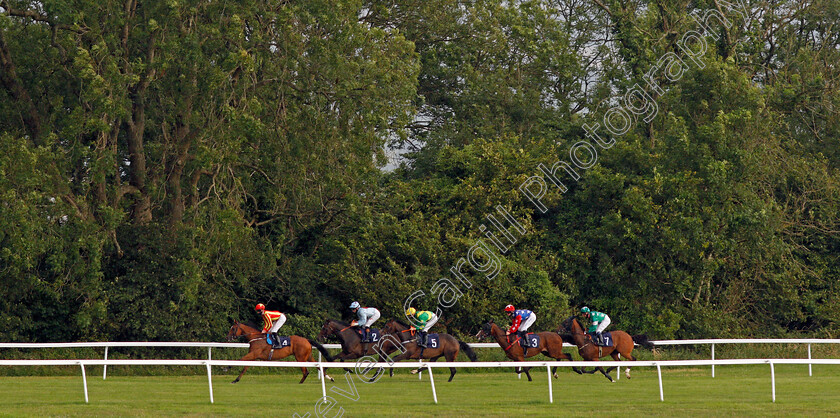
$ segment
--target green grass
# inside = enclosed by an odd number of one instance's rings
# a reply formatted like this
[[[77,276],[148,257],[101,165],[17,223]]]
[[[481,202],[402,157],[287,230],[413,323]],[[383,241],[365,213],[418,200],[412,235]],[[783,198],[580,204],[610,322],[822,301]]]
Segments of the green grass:
[[[722,415],[755,416],[803,414],[814,415],[835,415],[840,413],[840,367],[815,364],[813,377],[807,376],[807,366],[776,365],[777,402],[771,403],[770,366],[718,366],[714,380],[708,367],[663,370],[665,402],[660,402],[656,371],[652,368],[634,368],[633,379],[611,383],[599,375],[576,375],[565,369],[554,381],[554,404],[549,403],[545,368],[531,370],[535,381],[520,380],[511,372],[459,373],[451,384],[445,381],[449,371],[436,369],[439,404],[433,405],[429,381],[424,374],[422,381],[400,369],[392,379],[386,376],[372,385],[356,381],[359,400],[353,401],[330,391],[333,386],[349,391],[347,382],[340,376],[335,384],[327,383],[327,392],[339,402],[328,417],[342,407],[348,417],[383,416],[525,416],[532,417],[566,415],[649,416],[718,416]],[[215,415],[219,416],[268,415],[290,416],[294,413],[314,412],[315,404],[321,396],[321,385],[313,373],[305,384],[298,386],[299,374],[247,374],[239,384],[231,385],[234,374],[215,374],[213,380],[215,404],[210,405],[206,376],[110,376],[105,382],[90,369],[88,379],[90,403],[85,405],[81,376],[35,377],[0,377],[0,416],[104,416]]]

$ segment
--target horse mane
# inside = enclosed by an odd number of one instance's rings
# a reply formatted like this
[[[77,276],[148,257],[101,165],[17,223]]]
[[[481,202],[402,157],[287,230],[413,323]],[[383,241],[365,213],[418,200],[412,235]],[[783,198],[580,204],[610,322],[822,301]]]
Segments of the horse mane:
[[[349,323],[339,320],[333,319],[331,319],[329,320],[338,324],[343,327],[349,327],[350,325]]]
[[[260,330],[263,328],[259,326],[254,322],[249,320],[250,321],[239,322],[242,324],[249,327],[259,331]]]
[[[395,318],[392,318],[391,320],[404,327],[409,328],[410,326],[403,322]]]

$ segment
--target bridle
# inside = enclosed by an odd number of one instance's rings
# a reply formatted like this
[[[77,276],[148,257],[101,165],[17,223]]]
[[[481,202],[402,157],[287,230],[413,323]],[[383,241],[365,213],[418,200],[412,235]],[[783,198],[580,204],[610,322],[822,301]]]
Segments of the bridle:
[[[262,336],[250,339],[248,342],[249,343],[260,340],[266,339],[266,336],[261,333],[253,332],[247,332],[242,329],[243,324],[239,323],[232,326],[228,336],[228,341],[232,341],[234,339],[238,337],[246,336],[247,337],[251,335],[257,334],[261,334]],[[235,328],[236,332],[232,335],[230,335]]]

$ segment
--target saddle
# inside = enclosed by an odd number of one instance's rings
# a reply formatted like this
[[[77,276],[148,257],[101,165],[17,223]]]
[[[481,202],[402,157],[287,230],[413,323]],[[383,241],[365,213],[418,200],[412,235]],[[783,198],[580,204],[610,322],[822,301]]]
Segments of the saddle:
[[[590,338],[595,346],[608,347],[612,347],[614,344],[613,339],[610,332],[606,332],[601,334],[601,339],[598,339],[595,334],[590,334]]]
[[[418,332],[418,338],[417,342],[418,346],[422,349],[429,348],[436,348],[440,347],[440,341],[438,333],[429,333],[425,334],[425,339],[423,339],[423,334]]]
[[[368,335],[370,339],[365,339],[361,329],[356,330],[356,331],[360,338],[362,343],[375,343],[379,341],[381,337],[381,329],[370,329]]]
[[[524,348],[535,348],[539,347],[541,339],[539,334],[533,333],[529,333],[520,339],[520,345]]]
[[[287,336],[277,336],[275,341],[270,334],[266,336],[266,342],[273,347],[271,349],[277,349],[287,347],[291,345],[291,338]]]

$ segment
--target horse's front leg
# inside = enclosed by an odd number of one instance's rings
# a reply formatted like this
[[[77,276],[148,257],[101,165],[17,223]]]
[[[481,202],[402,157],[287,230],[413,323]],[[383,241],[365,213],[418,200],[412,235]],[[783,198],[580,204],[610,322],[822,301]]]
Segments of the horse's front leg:
[[[255,352],[250,352],[244,356],[239,360],[241,361],[249,361],[256,360],[257,356]],[[245,366],[242,371],[235,380],[230,383],[234,384],[238,382],[239,382],[241,378],[249,368],[248,366]]]
[[[599,367],[596,368],[597,371],[599,371],[607,378],[612,382],[614,382],[613,378],[609,375],[609,368],[606,372],[604,369],[604,368],[599,366]],[[594,371],[593,372],[594,374]]]
[[[338,361],[343,363],[345,359],[348,359],[351,355],[352,357],[352,353],[344,352],[340,352],[334,359],[335,360],[336,359],[340,360]],[[344,371],[348,372],[352,372],[353,371],[348,368],[344,367]]]

